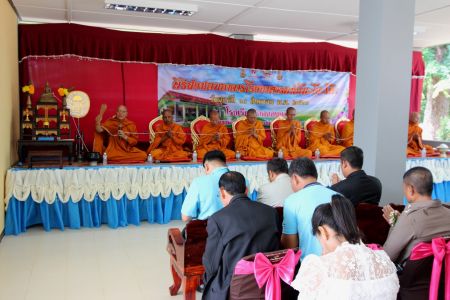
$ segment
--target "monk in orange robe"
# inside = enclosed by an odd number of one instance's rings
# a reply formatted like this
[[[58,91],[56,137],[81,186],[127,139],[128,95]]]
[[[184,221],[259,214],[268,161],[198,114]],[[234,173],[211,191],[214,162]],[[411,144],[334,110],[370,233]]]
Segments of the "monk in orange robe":
[[[342,146],[347,147],[353,146],[354,142],[354,122],[355,112],[353,109],[353,115],[351,120],[345,124],[342,130],[342,134],[341,138],[342,142]]]
[[[422,129],[419,125],[419,113],[413,111],[410,115],[408,131],[407,155],[412,155],[416,156],[421,154],[421,150],[424,148],[426,149],[427,155],[432,155],[434,152],[433,148],[429,145],[423,144],[422,139]]]
[[[201,161],[205,154],[210,151],[214,150],[218,150],[222,151],[225,155],[227,159],[231,159],[235,158],[235,152],[227,148],[230,138],[228,131],[225,125],[220,124],[220,117],[218,111],[212,110],[209,115],[210,122],[204,125],[200,133],[199,142],[197,149],[198,157]]]
[[[183,150],[182,146],[186,139],[186,135],[181,126],[173,122],[173,114],[171,110],[165,109],[162,114],[163,123],[159,124],[155,129],[155,138],[146,152],[151,154],[154,160],[166,161],[189,160],[190,153]]]
[[[302,157],[312,157],[312,152],[307,149],[302,149],[299,144],[301,140],[301,125],[299,121],[294,119],[296,115],[296,111],[294,107],[289,107],[286,111],[286,120],[279,121],[279,127],[276,132],[276,146],[277,150],[282,150],[285,157],[293,158]]]
[[[330,123],[330,117],[328,111],[325,110],[320,113],[320,121],[313,125],[312,129],[309,133],[309,145],[308,149],[314,152],[317,149],[319,149],[321,155],[339,156],[341,151],[345,149],[345,147],[338,145],[334,145],[335,139],[335,134],[333,126]]]
[[[263,146],[263,141],[265,140],[266,136],[265,130],[262,122],[257,120],[256,111],[255,109],[248,109],[246,116],[246,120],[240,121],[236,127],[236,132],[235,149],[240,152],[242,156],[245,156],[253,158],[265,159],[269,159],[273,158],[273,151]]]
[[[116,115],[113,117],[108,119],[102,123],[102,119],[103,113],[106,109],[106,105],[102,105],[101,113],[96,118],[96,131],[94,137],[93,151],[101,153],[106,152],[108,160],[108,162],[125,163],[145,162],[147,158],[147,154],[143,151],[134,146],[137,144],[138,140],[136,124],[128,119],[127,118],[127,114],[128,114],[126,106],[120,105],[117,109]],[[104,146],[104,136],[105,132],[109,135],[108,144],[106,150]]]

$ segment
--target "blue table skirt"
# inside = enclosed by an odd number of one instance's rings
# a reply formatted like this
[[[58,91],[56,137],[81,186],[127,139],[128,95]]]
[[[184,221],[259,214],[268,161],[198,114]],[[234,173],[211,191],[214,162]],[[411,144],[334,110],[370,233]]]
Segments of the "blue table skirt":
[[[63,231],[66,226],[72,229],[78,229],[81,227],[99,227],[103,224],[108,224],[109,228],[125,227],[131,224],[138,226],[141,222],[146,221],[152,223],[166,224],[172,220],[181,220],[181,207],[186,194],[185,189],[182,193],[176,196],[172,194],[166,198],[159,196],[146,199],[137,198],[132,200],[127,199],[124,195],[123,199],[117,200],[112,198],[106,201],[101,200],[97,195],[93,201],[89,202],[83,199],[76,203],[69,201],[63,204],[58,198],[54,203],[50,204],[44,202],[40,203],[34,202],[30,195],[26,201],[20,201],[13,197],[9,201],[8,208],[6,212],[5,225],[5,235],[17,235],[26,231],[27,228],[34,225],[42,225],[44,230],[48,231],[55,227]],[[254,201],[257,196],[256,190],[250,197]]]

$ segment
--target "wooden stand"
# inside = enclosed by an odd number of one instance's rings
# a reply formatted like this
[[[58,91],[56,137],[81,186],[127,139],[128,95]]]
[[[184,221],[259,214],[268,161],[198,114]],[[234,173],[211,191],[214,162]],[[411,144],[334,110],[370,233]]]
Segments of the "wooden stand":
[[[41,157],[46,158],[46,162],[50,161],[54,161],[54,158],[57,158],[59,161],[59,168],[62,169],[63,167],[63,161],[62,159],[63,155],[63,151],[61,150],[54,150],[50,151],[46,150],[33,150],[35,151],[30,151],[29,150],[27,159],[28,161],[28,168],[32,168],[32,164],[33,158]]]

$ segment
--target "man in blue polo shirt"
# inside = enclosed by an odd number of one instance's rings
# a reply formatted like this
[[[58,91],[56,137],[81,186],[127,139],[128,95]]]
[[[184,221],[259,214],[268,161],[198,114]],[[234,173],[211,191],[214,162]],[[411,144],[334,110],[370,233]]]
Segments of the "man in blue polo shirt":
[[[183,221],[187,222],[193,219],[197,219],[204,220],[217,211],[223,208],[219,193],[219,180],[221,176],[229,170],[226,164],[226,158],[223,152],[218,150],[214,150],[206,153],[203,159],[203,166],[205,169],[206,175],[194,179],[189,188],[181,209],[182,217]]]
[[[330,202],[332,197],[336,192],[324,186],[317,182],[318,174],[314,162],[308,158],[304,157],[293,160],[288,171],[291,178],[291,183],[294,193],[287,198],[284,203],[284,207],[283,232],[281,242],[284,248],[291,248],[300,247],[302,251],[302,258],[309,254],[322,255],[322,250],[321,245],[315,236],[313,235],[311,221],[313,213],[316,207],[321,204]]]

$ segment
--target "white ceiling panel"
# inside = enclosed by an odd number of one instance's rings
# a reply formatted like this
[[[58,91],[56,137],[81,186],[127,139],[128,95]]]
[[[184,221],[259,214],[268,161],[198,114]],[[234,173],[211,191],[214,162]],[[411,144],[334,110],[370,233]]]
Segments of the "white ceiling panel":
[[[228,36],[234,33],[239,33],[271,36],[277,41],[312,40],[318,40],[347,43],[356,43],[357,35],[353,34],[357,28],[359,9],[359,0],[172,0],[176,2],[198,5],[198,12],[191,17],[172,16],[146,13],[124,12],[108,10],[104,8],[104,0],[12,0],[16,7],[23,22],[74,22],[102,27],[153,32],[188,33],[209,32]],[[414,47],[420,47],[431,46],[450,42],[450,0],[416,0],[416,20],[415,25],[417,33],[414,37]]]
[[[17,7],[20,11],[21,16],[25,18],[34,18],[39,19],[52,20],[56,21],[56,20],[64,22],[67,18],[67,13],[65,9],[63,8],[54,8],[50,9],[46,8],[39,8],[28,6],[17,6]]]
[[[272,35],[280,35],[288,37],[297,37],[301,35],[302,38],[317,39],[325,40],[332,37],[336,35],[335,33],[320,32],[308,31],[304,31],[292,29],[283,29],[281,34],[281,30],[276,28],[270,28],[266,27],[266,28],[259,27],[230,25],[225,25],[220,28],[222,32],[233,32],[239,34],[250,34],[257,35],[255,34]]]
[[[13,3],[17,6],[21,5],[23,6],[27,6],[41,8],[52,8],[65,9],[66,7],[66,0],[14,0]]]
[[[426,23],[439,24],[450,25],[450,5],[445,8],[437,10],[424,14],[416,16],[416,22],[422,22]]]
[[[289,0],[266,0],[258,6],[263,7],[268,7],[276,9],[282,8],[287,10],[306,11],[313,13],[320,13],[337,14],[358,16],[359,10],[359,0],[322,0],[318,1],[306,0],[299,0],[295,1]]]
[[[326,18],[321,18],[314,14],[292,11],[276,11],[268,9],[259,8],[250,11],[234,19],[230,24],[259,26],[264,27],[270,27],[287,28],[309,30],[327,32],[347,32],[352,30],[351,24],[357,22],[357,17],[334,15],[327,15]]]
[[[176,20],[164,18],[161,15],[161,18],[153,17],[153,18],[142,16],[133,16],[133,17],[122,15],[118,15],[98,14],[86,12],[82,12],[74,11],[72,17],[74,22],[86,22],[102,24],[102,23],[134,26],[144,27],[146,26],[156,28],[154,27],[181,29],[187,29],[199,31],[208,32],[220,23],[204,22],[194,22],[187,20]],[[94,14],[96,18],[92,18]]]
[[[427,0],[416,0],[415,5],[415,10],[416,14],[421,14],[435,10],[437,10],[450,5],[450,0],[431,0],[433,1]]]

